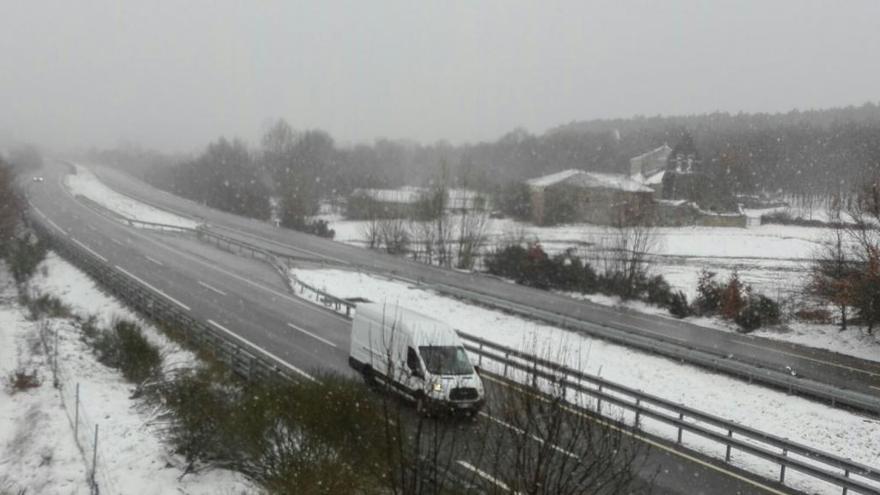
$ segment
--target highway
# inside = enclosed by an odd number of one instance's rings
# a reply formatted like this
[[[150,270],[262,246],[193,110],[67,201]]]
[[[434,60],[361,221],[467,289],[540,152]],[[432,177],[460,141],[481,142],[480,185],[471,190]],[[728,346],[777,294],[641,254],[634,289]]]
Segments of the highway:
[[[266,264],[227,253],[185,237],[147,232],[129,227],[98,213],[70,195],[60,181],[68,168],[58,164],[48,164],[44,170],[46,182],[30,186],[31,200],[37,213],[53,229],[199,319],[233,336],[245,346],[282,361],[307,380],[326,370],[352,376],[347,363],[350,322],[340,315],[290,295],[277,273]],[[317,258],[338,257],[341,261],[354,260],[416,278],[425,276],[447,283],[466,284],[470,289],[491,291],[496,286],[505,287],[505,297],[520,298],[562,311],[574,311],[578,305],[545,293],[511,286],[489,279],[421,266],[336,243],[273,228],[260,223],[190,205],[141,185],[138,194],[121,186],[124,178],[112,180],[111,185],[133,196],[148,195],[147,201],[192,210],[190,214],[205,215],[209,222],[242,231],[251,239],[256,234],[277,249],[278,243],[291,244],[300,256],[307,253]],[[628,441],[637,443],[646,450],[645,460],[638,470],[639,486],[644,487],[647,480],[654,479],[654,493],[708,494],[727,493],[793,493],[789,488],[762,480],[751,474],[660,440],[647,437],[629,437]],[[455,466],[463,476],[473,476],[474,468],[484,473],[493,473],[484,460],[465,458]],[[505,427],[485,417],[479,420],[483,434]],[[628,324],[645,326],[650,323],[639,317],[630,316],[623,320]],[[499,385],[486,380],[489,395],[500,395]],[[609,318],[616,314],[603,309],[597,315]],[[475,438],[469,441],[479,443],[485,439]]]
[[[548,292],[511,284],[485,275],[465,273],[424,264],[286,229],[278,229],[267,223],[219,211],[153,188],[124,173],[104,167],[94,167],[102,180],[116,190],[145,202],[182,215],[204,220],[224,234],[276,251],[335,262],[348,263],[430,284],[443,285],[477,292],[622,332],[658,339],[677,344],[684,348],[701,350],[721,357],[781,372],[794,373],[798,376],[840,388],[875,395],[880,391],[880,363],[818,349],[752,336],[719,331],[672,319],[636,314],[573,299]]]

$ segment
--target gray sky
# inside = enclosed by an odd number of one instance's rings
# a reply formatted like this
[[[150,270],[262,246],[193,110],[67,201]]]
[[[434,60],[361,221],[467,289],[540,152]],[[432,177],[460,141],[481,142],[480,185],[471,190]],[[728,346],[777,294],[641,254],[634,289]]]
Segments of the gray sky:
[[[880,1],[873,0],[591,1],[331,1],[20,1],[7,0],[0,12],[0,135],[57,147],[113,146],[124,140],[170,151],[194,151],[219,135],[238,136],[255,143],[270,119],[285,117],[294,128],[324,128],[340,142],[371,141],[376,137],[411,138],[424,142],[492,140],[518,126],[539,133],[561,123],[595,118],[730,111],[779,111],[847,105],[880,100]]]

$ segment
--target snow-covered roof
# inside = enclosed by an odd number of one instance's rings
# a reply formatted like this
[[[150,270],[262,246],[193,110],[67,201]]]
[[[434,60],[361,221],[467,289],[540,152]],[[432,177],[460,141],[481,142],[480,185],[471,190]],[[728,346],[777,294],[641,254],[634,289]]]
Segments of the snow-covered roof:
[[[664,154],[668,155],[673,150],[665,142],[664,145],[631,158],[631,160],[637,160],[649,157],[656,154]],[[664,155],[663,159],[667,158]]]
[[[661,170],[655,173],[651,174],[650,173],[647,177],[640,173],[631,176],[632,180],[644,185],[653,186],[662,184],[663,179],[665,175],[666,170]]]
[[[535,187],[544,187],[562,182],[575,176],[584,173],[584,171],[575,169],[570,169],[559,172],[531,179],[530,179],[525,182],[528,186]]]
[[[549,175],[528,180],[526,184],[531,187],[541,188],[561,183],[565,183],[580,186],[586,188],[600,188],[617,190],[629,192],[653,192],[653,190],[637,182],[622,174],[613,174],[581,171],[583,170],[570,169],[565,171]]]
[[[392,189],[368,189],[360,188],[354,190],[351,195],[367,197],[380,202],[387,203],[411,204],[417,202],[422,195],[422,191],[414,188]]]

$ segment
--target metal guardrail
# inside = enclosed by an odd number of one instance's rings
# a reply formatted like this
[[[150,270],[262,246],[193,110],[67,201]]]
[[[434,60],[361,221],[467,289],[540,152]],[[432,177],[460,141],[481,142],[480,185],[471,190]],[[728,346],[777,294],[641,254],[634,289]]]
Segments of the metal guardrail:
[[[459,331],[466,349],[477,356],[479,365],[483,366],[483,360],[495,362],[503,371],[498,376],[511,381],[509,370],[518,370],[530,377],[530,386],[537,389],[539,380],[590,396],[598,401],[598,414],[604,401],[634,413],[637,429],[641,418],[649,418],[677,429],[676,444],[682,444],[682,432],[688,432],[722,445],[725,449],[725,462],[730,462],[732,455],[738,451],[772,462],[780,467],[779,482],[784,483],[786,470],[792,470],[839,487],[844,495],[849,492],[865,494],[880,494],[880,469],[865,465],[735,423],[589,374]],[[588,410],[584,413],[593,414],[597,412]]]
[[[790,393],[796,393],[829,402],[832,406],[843,405],[880,415],[880,396],[862,393],[794,376],[789,373],[762,367],[756,364],[742,362],[698,349],[685,346],[680,342],[665,341],[662,336],[645,336],[617,328],[570,318],[544,310],[522,305],[477,292],[439,284],[424,285],[440,293],[463,299],[470,300],[482,305],[546,322],[562,328],[566,328],[641,350],[661,355],[716,371],[720,371],[746,380],[750,383],[757,382],[784,390]]]
[[[273,359],[255,349],[245,348],[230,337],[188,314],[166,299],[155,294],[127,275],[108,265],[91,253],[71,242],[67,238],[56,234],[32,216],[31,224],[42,237],[49,239],[54,250],[97,280],[115,296],[155,321],[173,328],[187,330],[181,334],[191,344],[210,351],[214,356],[241,376],[249,380],[279,379],[298,380],[301,376],[287,367],[285,363]]]

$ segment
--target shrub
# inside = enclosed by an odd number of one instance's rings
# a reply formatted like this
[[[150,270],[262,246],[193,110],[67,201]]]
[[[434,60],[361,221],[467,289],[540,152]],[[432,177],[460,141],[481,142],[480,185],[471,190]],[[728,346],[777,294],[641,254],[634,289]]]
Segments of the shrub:
[[[746,302],[743,296],[744,287],[739,278],[738,274],[735,270],[730,276],[726,284],[720,291],[719,298],[719,312],[721,317],[727,320],[734,320],[740,312],[744,309]]]
[[[801,321],[822,324],[828,324],[832,323],[832,315],[829,310],[822,308],[804,308],[797,310],[794,314],[795,318]]]
[[[31,389],[37,388],[41,385],[41,381],[38,376],[36,370],[34,370],[29,373],[23,369],[19,369],[10,373],[7,379],[7,388],[11,395]]]
[[[780,321],[781,312],[779,304],[766,296],[759,294],[752,294],[748,299],[746,305],[735,317],[735,321],[740,327],[743,332],[750,332],[763,326],[776,324]]]
[[[134,383],[141,383],[156,372],[161,364],[161,357],[158,349],[148,341],[143,335],[140,328],[136,323],[125,320],[117,320],[110,330],[100,331],[97,337],[87,340],[95,350],[99,361],[106,366],[120,370],[125,378]]]
[[[676,294],[674,294],[671,287],[661,275],[657,275],[647,280],[644,285],[645,286],[646,300],[649,303],[664,307],[669,307]],[[683,296],[685,294],[678,292]]]
[[[59,299],[53,296],[47,294],[43,294],[36,298],[29,297],[26,292],[22,292],[22,296],[20,298],[20,302],[28,309],[31,320],[36,320],[42,317],[57,318],[66,318],[72,315],[72,310]]]
[[[686,295],[681,291],[671,294],[667,307],[671,315],[678,318],[684,318],[690,316],[692,312],[687,300]]]
[[[694,303],[696,312],[701,315],[707,315],[714,314],[718,311],[721,300],[721,294],[722,290],[720,285],[715,279],[716,273],[703,269],[698,281],[697,293],[697,297]]]
[[[44,260],[48,250],[48,246],[46,242],[38,239],[34,239],[29,235],[27,236],[14,238],[10,243],[6,251],[6,255],[7,263],[15,281],[20,284],[29,279],[34,273],[38,265]]]

